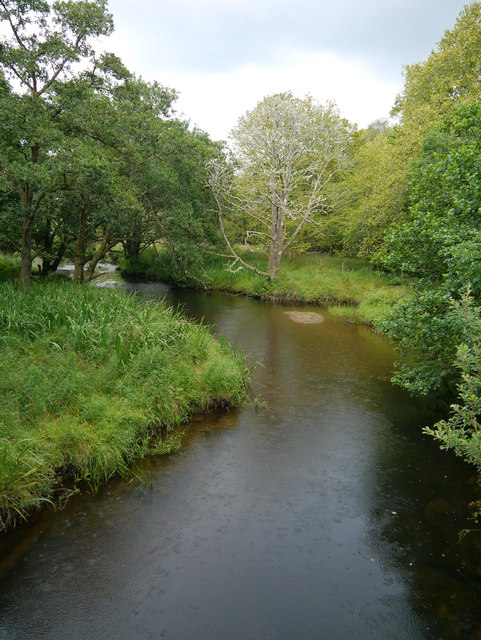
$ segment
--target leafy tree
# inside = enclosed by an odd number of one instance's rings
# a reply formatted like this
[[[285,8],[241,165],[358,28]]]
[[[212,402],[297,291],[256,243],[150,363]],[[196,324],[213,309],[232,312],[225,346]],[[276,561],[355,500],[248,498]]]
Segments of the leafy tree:
[[[334,104],[321,106],[309,97],[300,99],[287,92],[264,98],[255,109],[241,117],[237,126],[231,133],[235,172],[219,164],[212,165],[209,182],[217,203],[221,232],[233,259],[244,267],[272,280],[278,271],[283,253],[291,247],[305,226],[313,222],[326,208],[326,187],[336,174],[345,167],[347,160],[346,150],[350,141],[351,131],[346,121],[341,118]],[[238,254],[226,231],[226,216],[233,215],[245,224],[245,244],[253,243],[268,255],[268,271],[263,271],[245,262]]]
[[[423,142],[431,129],[440,126],[444,118],[450,115],[457,106],[475,104],[481,94],[481,2],[472,2],[463,9],[452,29],[446,31],[436,48],[425,61],[405,67],[405,80],[403,90],[396,100],[392,113],[397,119],[396,126],[386,130],[381,126],[360,133],[360,139],[355,153],[352,171],[347,176],[343,186],[348,195],[339,213],[345,219],[346,231],[343,246],[348,253],[370,258],[382,246],[384,233],[393,222],[406,215],[406,196],[410,188],[408,177],[412,160],[420,154]]]
[[[151,195],[153,190],[162,190],[161,179],[163,163],[161,156],[163,145],[162,134],[163,130],[173,118],[173,105],[176,99],[175,91],[162,86],[156,82],[148,83],[139,78],[131,77],[128,81],[118,86],[115,90],[113,98],[121,142],[116,145],[117,152],[122,158],[123,172],[135,186],[141,207],[130,218],[124,219],[122,232],[118,238],[123,245],[126,258],[132,262],[136,261],[139,257],[142,247],[155,242],[158,238],[158,233]]]
[[[343,248],[347,254],[369,259],[383,246],[385,234],[389,227],[403,215],[406,194],[405,163],[400,156],[402,150],[398,143],[398,128],[392,128],[376,122],[368,128],[357,133],[351,168],[340,185],[344,196],[338,209],[345,226],[343,241]]]
[[[8,28],[10,34],[0,40],[0,61],[5,81],[0,88],[0,164],[4,176],[18,195],[21,213],[21,279],[28,288],[32,258],[32,226],[42,203],[56,178],[57,166],[57,153],[64,141],[58,126],[59,108],[56,98],[59,87],[80,72],[77,63],[92,60],[94,53],[90,43],[90,38],[110,34],[113,27],[112,18],[106,8],[106,0],[78,1],[67,0],[50,3],[44,0],[0,0],[0,19]]]
[[[398,115],[410,139],[417,142],[418,149],[429,127],[439,125],[444,117],[450,114],[456,106],[473,104],[478,100],[481,92],[481,60],[479,53],[481,46],[481,3],[476,1],[466,5],[459,15],[453,28],[445,32],[437,47],[424,62],[406,66],[405,71],[405,82],[403,92],[398,96],[393,112]]]
[[[396,380],[416,393],[426,393],[458,378],[458,373],[454,365],[457,345],[461,343],[462,325],[458,315],[454,314],[448,301],[460,299],[470,282],[474,301],[481,299],[481,159],[479,152],[481,141],[481,105],[457,108],[441,127],[433,131],[426,139],[421,157],[410,176],[411,198],[409,220],[406,224],[394,226],[388,235],[386,247],[380,255],[381,262],[391,271],[410,275],[418,279],[413,298],[399,305],[386,326],[391,336],[397,339],[406,357],[411,354],[415,361],[406,361],[396,375]]]
[[[170,146],[165,138],[161,150],[165,162],[171,172],[170,190],[163,189],[160,205],[156,217],[162,243],[168,250],[171,258],[174,278],[184,280],[189,277],[189,269],[195,264],[200,265],[202,261],[202,252],[219,243],[219,237],[215,212],[215,202],[211,191],[206,188],[208,164],[214,161],[221,162],[221,147],[211,141],[207,134],[198,130],[190,131],[186,123],[172,122],[166,132],[170,140]]]
[[[459,402],[451,404],[451,414],[448,420],[441,420],[431,428],[425,428],[424,432],[441,442],[441,448],[454,450],[454,452],[476,466],[481,471],[481,314],[481,308],[475,306],[469,287],[459,301],[451,301],[451,311],[459,322],[462,328],[462,341],[459,345],[456,352],[455,365],[460,372],[461,378],[457,386]]]
[[[122,129],[126,134],[123,149],[119,150],[125,164],[124,171],[137,191],[142,208],[128,220],[124,220],[123,236],[119,238],[123,243],[126,257],[134,263],[146,247],[160,241],[171,257],[172,277],[185,280],[189,265],[199,258],[201,250],[217,239],[212,211],[214,206],[212,194],[206,187],[206,165],[209,160],[220,157],[220,147],[211,141],[206,134],[198,130],[191,130],[188,123],[175,118],[172,109],[176,94],[156,84],[149,85],[140,80],[131,80],[118,88],[115,95],[116,108],[122,113]]]

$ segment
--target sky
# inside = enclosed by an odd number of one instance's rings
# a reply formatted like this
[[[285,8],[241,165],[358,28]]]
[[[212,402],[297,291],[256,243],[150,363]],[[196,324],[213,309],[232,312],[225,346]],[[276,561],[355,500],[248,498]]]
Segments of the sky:
[[[395,98],[403,86],[402,66],[424,60],[437,45],[445,30],[452,28],[466,0],[109,0],[109,8],[114,17],[115,31],[102,46],[120,56],[129,69],[149,81],[155,80],[179,92],[176,110],[215,139],[225,139],[241,115],[252,108],[266,95],[289,90],[299,96],[309,94],[322,103],[332,99],[336,102],[343,116],[362,127],[379,118],[388,117]]]

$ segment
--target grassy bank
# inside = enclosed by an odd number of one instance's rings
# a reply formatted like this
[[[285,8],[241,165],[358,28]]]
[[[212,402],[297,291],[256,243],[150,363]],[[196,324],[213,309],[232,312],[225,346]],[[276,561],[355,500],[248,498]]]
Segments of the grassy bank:
[[[168,442],[151,437],[182,423],[194,412],[204,411],[215,404],[238,404],[245,399],[248,372],[242,359],[234,354],[228,345],[217,341],[206,328],[193,324],[161,305],[143,303],[121,292],[100,290],[93,287],[79,287],[69,283],[51,282],[33,285],[27,294],[8,283],[0,284],[0,528],[5,528],[42,503],[61,494],[59,487],[66,476],[89,483],[94,488],[116,473],[127,473],[129,463],[156,449],[168,450]]]
[[[248,295],[275,301],[314,304],[327,304],[332,313],[349,321],[368,324],[375,327],[381,323],[392,309],[392,305],[408,293],[408,286],[376,271],[366,262],[356,259],[316,254],[309,254],[292,261],[284,259],[275,281],[271,284],[264,278],[244,269],[233,272],[228,269],[229,259],[207,254],[202,267],[191,270],[184,284],[191,286]],[[168,257],[152,250],[146,250],[136,264],[123,263],[122,268],[126,274],[168,280],[173,279]],[[244,253],[242,258],[261,269],[266,269],[266,259],[262,254]]]
[[[0,253],[0,282],[4,282],[18,278],[20,271],[20,261],[14,257],[10,256]]]

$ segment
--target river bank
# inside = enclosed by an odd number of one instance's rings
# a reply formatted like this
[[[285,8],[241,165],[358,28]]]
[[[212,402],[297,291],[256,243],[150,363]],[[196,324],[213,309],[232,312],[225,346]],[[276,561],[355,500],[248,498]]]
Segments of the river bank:
[[[115,474],[128,474],[129,463],[155,451],[168,452],[177,440],[167,437],[193,413],[205,411],[216,405],[238,405],[245,399],[248,373],[245,363],[226,343],[217,341],[206,328],[188,321],[161,303],[142,303],[121,291],[107,291],[92,287],[78,287],[68,282],[34,283],[28,293],[8,283],[0,284],[0,462],[0,530],[9,527],[45,502],[57,503],[66,493],[64,482],[68,477],[74,484],[87,483],[93,490]]]
[[[275,280],[271,282],[245,269],[229,269],[230,260],[225,257],[207,254],[201,264],[189,267],[186,277],[181,279],[172,271],[170,258],[161,252],[146,250],[135,263],[125,261],[121,262],[122,273],[127,277],[139,277],[171,282],[177,285],[202,290],[210,290],[247,296],[266,301],[287,304],[307,304],[327,306],[332,314],[350,322],[368,325],[377,329],[392,310],[393,305],[409,293],[409,284],[376,271],[369,263],[358,259],[320,254],[307,254],[291,261],[284,259]],[[246,253],[243,257],[259,268],[265,268],[265,257],[260,254]]]

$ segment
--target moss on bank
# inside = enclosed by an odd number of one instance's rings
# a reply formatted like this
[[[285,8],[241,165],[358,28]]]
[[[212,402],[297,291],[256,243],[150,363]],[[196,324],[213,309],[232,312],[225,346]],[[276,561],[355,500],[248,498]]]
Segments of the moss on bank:
[[[124,275],[139,276],[170,281],[186,286],[209,289],[251,296],[275,302],[327,305],[331,313],[351,322],[362,323],[377,327],[387,316],[395,303],[409,293],[409,286],[374,270],[372,266],[363,260],[320,254],[308,254],[291,261],[284,259],[274,282],[270,283],[264,278],[244,268],[237,270],[229,270],[229,259],[219,256],[207,255],[202,266],[190,271],[186,278],[180,281],[171,271],[168,256],[152,250],[146,250],[135,264],[125,262],[121,265]],[[249,252],[241,254],[245,260],[261,269],[266,269],[266,259],[263,255]]]
[[[226,343],[217,341],[206,328],[192,323],[161,304],[145,303],[123,293],[76,286],[70,283],[51,282],[33,285],[28,293],[7,283],[0,284],[0,528],[5,528],[38,506],[62,493],[61,482],[67,476],[87,482],[94,488],[116,473],[127,473],[129,463],[152,452],[152,437],[183,423],[194,412],[204,411],[216,404],[237,405],[245,399],[248,373],[245,363]],[[169,446],[157,438],[157,449],[168,450]]]

